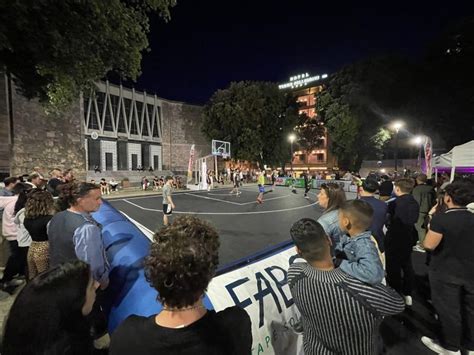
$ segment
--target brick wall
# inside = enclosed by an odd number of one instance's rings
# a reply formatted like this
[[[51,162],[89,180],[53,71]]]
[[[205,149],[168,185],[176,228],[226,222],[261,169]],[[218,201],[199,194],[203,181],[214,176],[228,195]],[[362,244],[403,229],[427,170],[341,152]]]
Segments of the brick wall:
[[[202,113],[202,107],[176,102],[164,101],[162,106],[163,112],[163,138],[162,142],[163,152],[163,169],[178,172],[183,172],[187,171],[190,149],[192,144],[195,144],[195,157],[197,158],[209,155],[211,151],[211,141],[207,139],[201,131]],[[171,143],[170,140],[170,132],[171,134]]]
[[[13,129],[13,139],[12,152],[10,158],[10,169],[12,176],[31,172],[34,166],[41,166],[45,175],[52,167],[58,167],[62,169],[73,168],[78,178],[85,178],[85,157],[84,142],[81,121],[83,117],[81,99],[76,100],[68,111],[58,116],[46,115],[42,106],[37,100],[28,100],[19,94],[13,88],[12,93]]]

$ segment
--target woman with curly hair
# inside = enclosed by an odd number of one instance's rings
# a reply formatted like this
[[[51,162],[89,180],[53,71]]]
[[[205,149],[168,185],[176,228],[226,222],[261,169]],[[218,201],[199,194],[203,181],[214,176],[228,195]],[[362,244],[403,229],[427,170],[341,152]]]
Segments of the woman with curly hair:
[[[151,247],[150,254],[145,263],[145,271],[147,279],[158,292],[158,300],[163,307],[160,313],[147,317],[132,315],[121,324],[112,336],[110,355],[134,354],[240,354],[250,354],[252,342],[250,318],[244,310],[234,306],[219,312],[207,310],[203,303],[203,297],[210,281],[214,275],[218,264],[219,237],[215,229],[206,222],[191,216],[184,216],[176,219],[173,224],[163,227],[155,236],[155,240]]]
[[[29,279],[32,279],[49,268],[49,247],[47,231],[47,225],[53,216],[54,212],[54,202],[52,194],[47,191],[39,190],[34,190],[29,195],[25,207],[25,217],[23,223],[30,235],[32,240],[27,257]]]
[[[91,312],[95,299],[95,291],[99,285],[91,276],[90,266],[82,261],[74,261],[74,262],[62,264],[46,272],[39,275],[31,281],[21,290],[12,306],[6,322],[2,352],[3,355],[18,354],[26,355],[47,354],[84,355],[93,354],[94,350],[88,321],[85,317]]]

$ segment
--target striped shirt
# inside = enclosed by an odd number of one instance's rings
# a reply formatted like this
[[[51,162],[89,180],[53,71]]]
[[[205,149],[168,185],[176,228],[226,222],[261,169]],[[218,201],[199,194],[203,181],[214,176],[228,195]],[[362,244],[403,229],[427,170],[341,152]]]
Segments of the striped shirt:
[[[327,271],[318,270],[306,263],[296,262],[289,267],[288,280],[294,301],[302,316],[304,354],[308,355],[315,354],[321,355],[338,354],[362,355],[375,354],[379,326],[384,316],[396,314],[402,312],[404,308],[404,301],[395,291],[382,285],[371,286],[358,280],[338,269]]]

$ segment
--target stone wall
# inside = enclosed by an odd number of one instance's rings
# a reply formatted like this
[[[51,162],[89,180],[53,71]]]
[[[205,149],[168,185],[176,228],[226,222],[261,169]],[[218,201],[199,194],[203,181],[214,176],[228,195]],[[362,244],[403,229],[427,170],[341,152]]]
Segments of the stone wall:
[[[85,155],[82,123],[83,115],[82,100],[78,98],[67,112],[58,116],[45,114],[43,106],[36,100],[28,100],[13,89],[11,95],[13,118],[13,143],[11,147],[10,164],[10,172],[13,176],[31,172],[34,166],[40,166],[46,175],[51,168],[56,167],[63,169],[73,168],[77,178],[81,179],[85,178]]]
[[[203,157],[210,154],[211,150],[211,141],[207,139],[201,131],[202,119],[202,107],[183,103],[168,101],[164,100],[162,108],[163,118],[163,135],[162,139],[163,155],[163,169],[172,171],[177,173],[187,171],[191,145],[195,143],[195,158]]]
[[[8,91],[6,76],[0,72],[0,177],[4,177],[11,174],[10,173],[10,119],[8,113],[8,100],[7,89]]]

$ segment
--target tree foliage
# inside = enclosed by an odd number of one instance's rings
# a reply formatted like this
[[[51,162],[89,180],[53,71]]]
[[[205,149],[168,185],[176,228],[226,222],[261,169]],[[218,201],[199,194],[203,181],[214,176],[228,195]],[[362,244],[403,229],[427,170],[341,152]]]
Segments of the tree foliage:
[[[27,0],[23,1],[1,1],[0,6],[0,63],[13,77],[22,94],[28,98],[38,97],[43,102],[49,103],[52,108],[61,109],[77,96],[79,91],[93,86],[94,82],[102,78],[110,71],[116,72],[123,78],[136,79],[140,72],[141,53],[148,45],[149,20],[148,15],[153,12],[158,12],[165,21],[170,18],[169,9],[176,4],[176,0],[112,0],[108,1],[96,0],[81,1],[75,0],[54,1],[50,0]]]
[[[399,110],[404,100],[404,88],[409,86],[409,76],[405,76],[407,63],[403,59],[396,57],[378,57],[353,64],[345,67],[330,77],[328,87],[318,98],[318,111],[328,131],[331,141],[330,149],[338,157],[339,165],[345,169],[358,170],[363,160],[369,156],[376,154],[390,137],[387,131],[379,130],[394,117],[399,117]]]
[[[311,118],[304,114],[300,115],[298,124],[295,130],[297,134],[297,139],[296,141],[299,148],[304,151],[308,154],[315,149],[319,148],[323,145],[324,141],[325,133],[325,129],[322,122],[316,117]]]
[[[294,99],[280,91],[276,84],[265,82],[256,82],[244,81],[242,82],[234,82],[226,89],[216,91],[204,108],[202,130],[209,139],[217,139],[231,142],[232,158],[260,162],[260,164],[281,165],[290,159],[290,151],[287,137],[298,123],[297,105]]]

